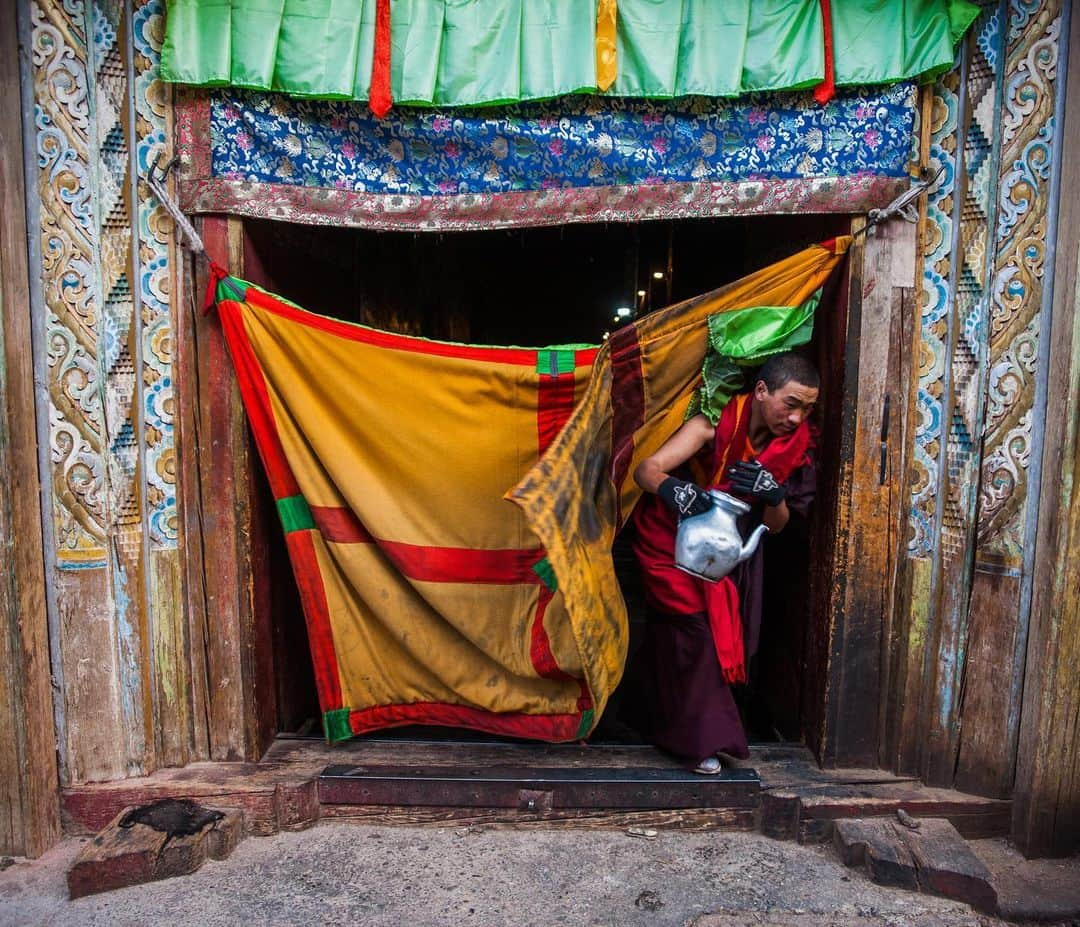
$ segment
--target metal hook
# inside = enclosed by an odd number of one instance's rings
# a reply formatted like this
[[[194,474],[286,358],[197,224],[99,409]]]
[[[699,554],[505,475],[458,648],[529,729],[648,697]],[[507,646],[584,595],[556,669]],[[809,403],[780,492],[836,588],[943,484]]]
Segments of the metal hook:
[[[179,164],[179,156],[174,156],[165,166],[163,170],[159,168],[160,160],[163,153],[159,147],[148,169],[147,176],[148,181],[153,182],[164,183],[172,171]]]
[[[909,222],[916,222],[918,218],[918,213],[914,205],[915,200],[924,193],[930,191],[937,183],[945,171],[944,163],[932,177],[918,181],[882,209],[872,209],[868,211],[866,224],[860,229],[853,233],[853,238],[869,233],[872,228],[890,218],[897,216]],[[921,171],[925,176],[926,170]]]

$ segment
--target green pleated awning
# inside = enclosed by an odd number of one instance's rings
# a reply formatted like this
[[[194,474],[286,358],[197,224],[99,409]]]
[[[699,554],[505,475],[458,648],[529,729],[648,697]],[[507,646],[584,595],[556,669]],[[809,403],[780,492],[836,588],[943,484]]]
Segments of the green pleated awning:
[[[389,89],[394,104],[433,106],[500,104],[551,98],[570,93],[597,93],[597,0],[390,0]],[[605,93],[616,96],[662,98],[696,95],[731,97],[754,91],[806,88],[822,83],[826,71],[824,6],[821,0],[617,0],[615,80]],[[378,0],[169,0],[161,69],[164,80],[203,86],[231,86],[326,99],[369,99],[376,45]],[[916,77],[932,77],[953,66],[955,44],[978,15],[978,7],[964,0],[831,0],[831,26],[836,86],[878,84]]]

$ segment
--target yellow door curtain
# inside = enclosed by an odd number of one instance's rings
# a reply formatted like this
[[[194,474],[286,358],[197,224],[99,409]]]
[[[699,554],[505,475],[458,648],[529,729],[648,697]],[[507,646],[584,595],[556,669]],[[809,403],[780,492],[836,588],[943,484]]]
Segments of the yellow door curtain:
[[[253,433],[274,494],[303,605],[326,735],[331,742],[381,728],[410,724],[448,725],[547,741],[580,740],[592,731],[622,673],[628,638],[627,618],[611,555],[612,540],[639,497],[632,470],[681,424],[692,404],[713,415],[730,393],[735,367],[809,340],[816,295],[847,249],[847,238],[816,245],[725,287],[658,312],[615,331],[603,346],[477,347],[393,334],[313,314],[215,268],[215,299]]]

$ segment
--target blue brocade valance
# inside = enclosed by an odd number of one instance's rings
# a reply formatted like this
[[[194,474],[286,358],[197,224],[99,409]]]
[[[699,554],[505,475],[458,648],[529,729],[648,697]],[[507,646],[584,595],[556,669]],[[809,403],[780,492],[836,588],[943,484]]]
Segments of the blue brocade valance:
[[[767,212],[824,211],[858,212],[879,204],[905,185],[913,134],[915,87],[907,83],[871,90],[845,90],[824,107],[803,93],[760,94],[730,102],[702,97],[665,101],[573,97],[551,102],[449,112],[405,108],[380,121],[358,103],[302,100],[242,91],[215,91],[181,108],[180,139],[186,162],[185,205],[193,211],[227,211],[305,221],[407,229],[478,228]]]

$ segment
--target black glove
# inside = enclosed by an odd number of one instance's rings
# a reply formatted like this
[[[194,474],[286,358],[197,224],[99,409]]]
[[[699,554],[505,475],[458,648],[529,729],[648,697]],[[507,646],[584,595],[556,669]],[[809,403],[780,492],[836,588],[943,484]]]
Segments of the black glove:
[[[761,501],[770,506],[778,506],[785,499],[785,490],[775,479],[770,471],[766,469],[757,461],[740,461],[728,469],[727,474],[732,483],[732,488],[738,493]]]
[[[702,514],[712,508],[712,500],[703,489],[692,482],[683,481],[673,477],[667,477],[658,488],[657,493],[662,500],[679,515],[680,519]]]

